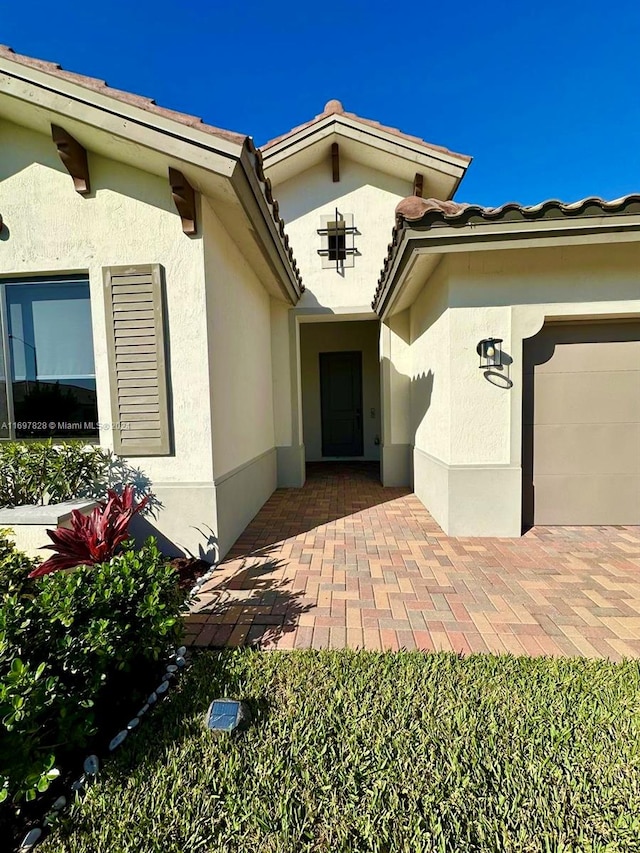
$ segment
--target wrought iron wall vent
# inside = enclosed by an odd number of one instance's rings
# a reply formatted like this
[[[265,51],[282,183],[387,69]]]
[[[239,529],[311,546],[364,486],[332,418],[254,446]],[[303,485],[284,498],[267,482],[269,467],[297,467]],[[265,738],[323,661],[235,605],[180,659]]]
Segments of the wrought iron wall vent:
[[[353,222],[353,214],[343,214],[336,208],[334,214],[326,214],[321,216],[321,228],[316,232],[322,237],[322,247],[317,250],[322,259],[322,268],[329,269],[335,266],[336,272],[341,272],[346,267],[354,267],[354,257],[359,254],[355,244],[355,235],[359,233]]]

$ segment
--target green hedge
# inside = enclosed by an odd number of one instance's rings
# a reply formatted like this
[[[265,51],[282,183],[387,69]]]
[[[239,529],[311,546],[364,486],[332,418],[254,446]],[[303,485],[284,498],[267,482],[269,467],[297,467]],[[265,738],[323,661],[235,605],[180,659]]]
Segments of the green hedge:
[[[15,549],[0,531],[0,772],[0,800],[31,799],[48,786],[55,763],[86,743],[95,732],[100,703],[110,703],[122,685],[122,673],[148,670],[149,664],[160,659],[181,634],[180,608],[184,597],[178,588],[176,572],[160,553],[153,538],[137,551],[132,544],[107,564],[51,574],[35,581],[26,577],[35,563]]]
[[[104,480],[112,464],[112,455],[110,451],[88,445],[84,442],[72,441],[54,445],[51,441],[36,442],[0,442],[0,507],[12,507],[20,505],[38,505],[72,500],[90,493],[94,485]]]

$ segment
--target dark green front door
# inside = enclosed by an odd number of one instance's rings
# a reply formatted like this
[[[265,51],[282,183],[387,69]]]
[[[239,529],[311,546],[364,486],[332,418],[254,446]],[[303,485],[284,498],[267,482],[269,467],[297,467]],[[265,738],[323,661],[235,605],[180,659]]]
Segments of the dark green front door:
[[[362,390],[362,352],[342,352],[320,353],[320,373],[322,436],[322,456],[339,457],[363,456]]]

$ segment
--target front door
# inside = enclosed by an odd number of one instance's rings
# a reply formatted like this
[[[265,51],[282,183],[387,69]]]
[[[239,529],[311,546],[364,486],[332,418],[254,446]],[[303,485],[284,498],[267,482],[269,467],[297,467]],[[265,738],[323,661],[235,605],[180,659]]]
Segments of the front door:
[[[363,455],[362,390],[362,352],[342,352],[320,353],[320,379],[322,430],[322,455],[330,457],[355,457]]]

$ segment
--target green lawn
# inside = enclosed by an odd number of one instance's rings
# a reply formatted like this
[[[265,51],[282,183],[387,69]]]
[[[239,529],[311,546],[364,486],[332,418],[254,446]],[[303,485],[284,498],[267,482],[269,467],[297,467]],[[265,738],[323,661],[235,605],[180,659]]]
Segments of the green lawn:
[[[480,656],[461,658],[451,654],[336,652],[259,653],[243,650],[199,654],[179,685],[108,766],[82,802],[71,810],[68,821],[40,849],[49,853],[149,853],[333,851],[545,851],[640,851],[640,663]],[[210,698],[226,695],[248,699],[255,716],[252,727],[240,737],[214,736],[202,726]]]

